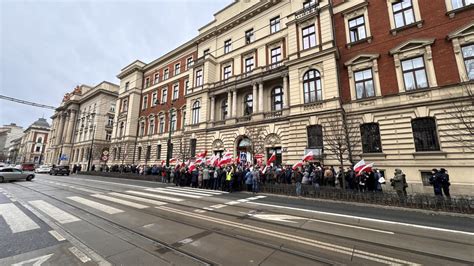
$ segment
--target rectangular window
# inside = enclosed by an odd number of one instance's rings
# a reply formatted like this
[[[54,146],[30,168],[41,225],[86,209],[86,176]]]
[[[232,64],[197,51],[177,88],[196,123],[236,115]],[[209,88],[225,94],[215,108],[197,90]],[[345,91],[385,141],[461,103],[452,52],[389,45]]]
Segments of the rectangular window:
[[[162,90],[162,98],[161,103],[163,104],[167,102],[167,90],[168,89],[164,88]]]
[[[205,49],[203,52],[203,56],[205,56],[209,54],[210,50],[211,49]]]
[[[375,96],[374,84],[373,80],[372,69],[370,68],[368,69],[362,70],[354,72],[355,87],[356,93],[356,99],[361,99]]]
[[[464,63],[466,70],[467,76],[469,80],[474,80],[474,44],[470,44],[462,47],[462,52]]]
[[[306,9],[312,8],[316,3],[316,1],[314,0],[308,0],[310,1],[305,1],[303,4],[303,8]]]
[[[169,69],[165,69],[164,72],[163,80],[167,80],[169,77]]]
[[[115,103],[111,103],[109,111],[110,112],[114,113],[115,111]]]
[[[154,76],[154,84],[158,84],[159,82],[159,73],[156,73]]]
[[[165,120],[163,116],[162,115],[159,119],[159,132],[160,134],[164,133]]]
[[[158,144],[157,147],[157,159],[160,160],[161,158],[161,144]]]
[[[440,149],[439,142],[438,144],[437,129],[435,119],[431,117],[426,117],[422,118],[412,119],[412,128],[415,146],[415,149],[417,152],[422,151],[439,151]]]
[[[231,52],[232,48],[232,46],[231,39],[227,40],[224,43],[224,54],[226,54],[230,52]]]
[[[174,100],[178,99],[179,95],[179,84],[175,84],[173,87],[173,100]]]
[[[401,61],[405,90],[408,91],[419,89],[428,88],[429,86],[427,80],[427,76],[424,63],[424,60],[422,56],[413,58]]]
[[[197,139],[190,139],[190,157],[192,157],[192,158],[196,156],[196,149],[197,143]]]
[[[113,123],[114,117],[110,116],[108,117],[107,126],[113,126]]]
[[[175,71],[174,75],[176,75],[180,74],[180,64],[179,63],[175,65],[175,68],[174,73]]]
[[[245,59],[245,72],[251,72],[253,70],[254,66],[254,58],[252,57],[250,57]]]
[[[412,0],[403,0],[392,4],[393,15],[395,23],[395,27],[398,28],[408,25],[409,25],[415,22],[414,12],[412,2]]]
[[[190,69],[192,67],[193,63],[193,58],[191,57],[187,59],[187,69]]]
[[[157,92],[154,92],[152,95],[152,100],[151,105],[154,106],[157,104]]]
[[[421,178],[423,186],[433,186],[430,183],[430,179],[433,175],[431,171],[421,171],[420,174],[421,174]]]
[[[187,94],[188,93],[189,85],[189,80],[186,80],[185,83],[185,93]]]
[[[280,17],[278,16],[276,17],[275,17],[271,19],[270,20],[270,33],[274,33],[280,31]]]
[[[140,134],[138,135],[143,136],[144,136],[145,130],[145,124],[142,120],[142,122],[140,122]]]
[[[126,92],[129,88],[129,82],[126,82],[125,85],[125,90]]]
[[[109,131],[107,131],[106,134],[106,141],[111,141],[111,139],[112,133]]]
[[[453,10],[454,9],[456,9],[464,7],[469,5],[474,4],[474,0],[451,0]]]
[[[144,159],[149,160],[151,156],[151,147],[152,146],[148,145],[146,151],[146,158]]]
[[[273,64],[277,63],[281,61],[281,47],[278,47],[271,50],[271,64]]]
[[[138,160],[141,160],[142,148],[140,147],[138,147],[137,156]]]
[[[202,69],[198,70],[196,72],[196,86],[202,86],[203,82],[203,76]]]
[[[148,107],[148,96],[144,96],[143,99],[142,109],[144,110],[145,109]]]
[[[177,120],[176,119],[176,112],[174,111],[170,111],[170,126],[171,132],[175,132],[176,130],[176,124]]]
[[[363,153],[381,153],[382,151],[380,134],[379,127],[378,123],[366,123],[368,124],[363,124],[360,126],[362,143]]]
[[[184,129],[186,120],[186,112],[184,109],[182,112],[182,121],[181,128]]]
[[[153,135],[155,132],[155,123],[154,119],[150,119],[149,124],[148,136],[149,135]]]
[[[356,42],[363,39],[367,38],[366,33],[364,16],[363,15],[356,18],[352,19],[348,21],[349,26],[350,42]]]
[[[307,127],[308,149],[309,148],[323,149],[323,129],[321,125],[313,125]]]
[[[313,47],[316,46],[316,42],[315,27],[316,26],[312,25],[302,29],[303,47],[303,49],[308,49]]]
[[[148,88],[150,85],[150,78],[146,78],[145,81],[145,88]]]
[[[224,67],[223,75],[223,79],[225,80],[231,77],[232,73],[232,66],[230,65]]]
[[[252,29],[245,31],[245,36],[246,44],[248,44],[252,43],[255,39],[255,37],[253,29]]]

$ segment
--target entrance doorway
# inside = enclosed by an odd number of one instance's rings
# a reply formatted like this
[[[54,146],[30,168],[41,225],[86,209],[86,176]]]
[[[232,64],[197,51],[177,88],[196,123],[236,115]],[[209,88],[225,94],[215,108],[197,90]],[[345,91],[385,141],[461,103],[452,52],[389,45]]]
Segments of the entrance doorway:
[[[253,163],[252,148],[252,144],[251,140],[247,137],[243,137],[237,144],[237,156],[239,156],[240,162],[243,164],[249,162]]]

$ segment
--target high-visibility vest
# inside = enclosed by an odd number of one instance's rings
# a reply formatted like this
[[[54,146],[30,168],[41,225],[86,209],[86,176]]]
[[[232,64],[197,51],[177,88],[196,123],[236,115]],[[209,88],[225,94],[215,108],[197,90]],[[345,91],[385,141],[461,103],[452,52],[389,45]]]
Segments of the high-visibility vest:
[[[230,181],[232,178],[232,172],[228,172],[226,176],[226,181]]]

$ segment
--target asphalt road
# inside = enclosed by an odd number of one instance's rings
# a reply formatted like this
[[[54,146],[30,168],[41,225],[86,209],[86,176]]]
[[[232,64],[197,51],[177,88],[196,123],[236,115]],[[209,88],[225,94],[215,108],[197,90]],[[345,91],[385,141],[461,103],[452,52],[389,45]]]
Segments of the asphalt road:
[[[153,182],[89,176],[60,177],[38,174],[32,182],[16,182],[0,184],[0,265],[163,265],[167,264],[184,265],[255,265],[386,264],[466,265],[474,263],[474,217],[468,216],[385,208],[327,201],[319,201],[245,193],[236,193],[188,188]]]

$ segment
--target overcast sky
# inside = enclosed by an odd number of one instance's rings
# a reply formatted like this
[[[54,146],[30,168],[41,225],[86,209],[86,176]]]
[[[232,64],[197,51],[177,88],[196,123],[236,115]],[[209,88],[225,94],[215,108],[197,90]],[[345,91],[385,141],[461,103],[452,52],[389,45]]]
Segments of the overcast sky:
[[[122,68],[137,59],[148,63],[197,35],[198,28],[202,27],[213,19],[213,14],[232,2],[232,0],[100,0],[87,1],[58,0],[54,1],[36,0],[25,1],[19,0],[0,0],[0,94],[53,106],[58,106],[64,94],[80,84],[95,85],[104,80],[119,84],[116,76]],[[0,99],[0,125],[14,123],[26,127],[40,117],[49,118],[53,114],[52,110],[37,108],[6,101]]]

